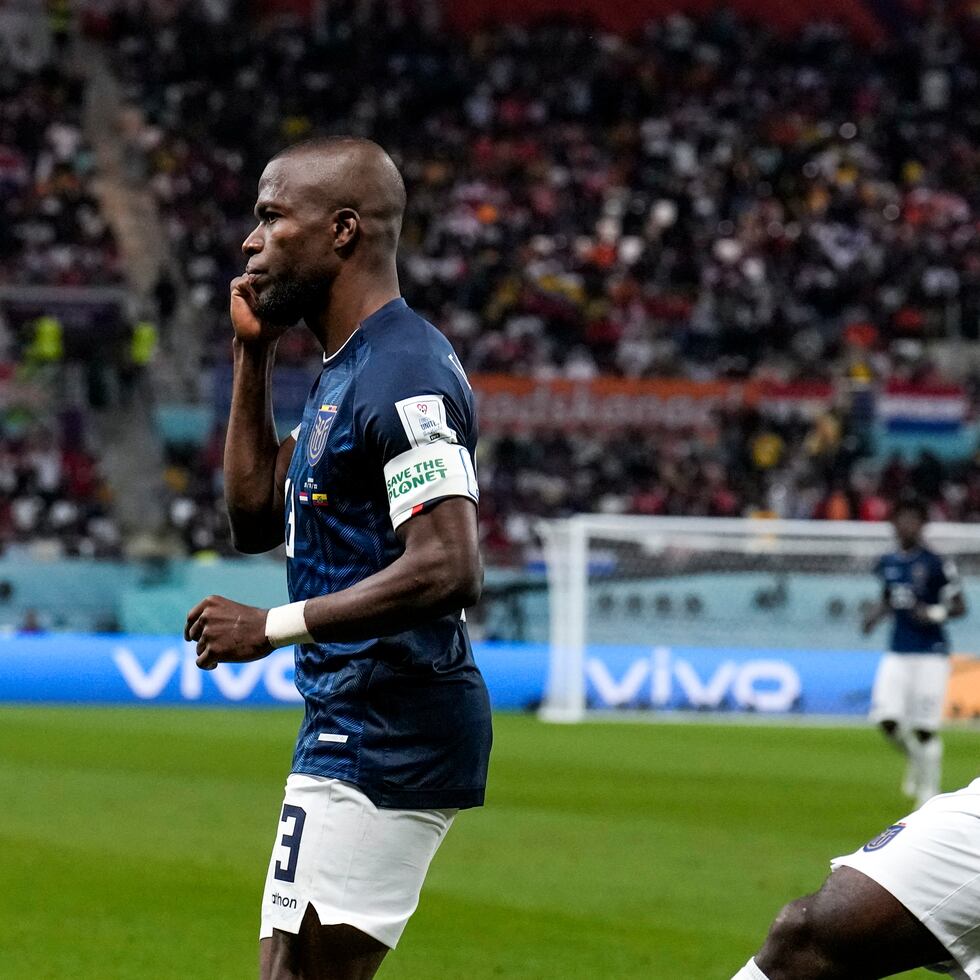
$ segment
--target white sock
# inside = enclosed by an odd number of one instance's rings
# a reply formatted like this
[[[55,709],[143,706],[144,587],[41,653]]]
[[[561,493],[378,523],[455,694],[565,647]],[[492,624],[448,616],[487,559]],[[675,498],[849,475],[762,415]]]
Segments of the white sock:
[[[941,739],[937,734],[924,743],[915,740],[911,747],[911,751],[917,770],[917,805],[920,806],[940,792],[943,746]]]
[[[747,963],[731,980],[769,980],[763,972],[757,965],[753,957]]]

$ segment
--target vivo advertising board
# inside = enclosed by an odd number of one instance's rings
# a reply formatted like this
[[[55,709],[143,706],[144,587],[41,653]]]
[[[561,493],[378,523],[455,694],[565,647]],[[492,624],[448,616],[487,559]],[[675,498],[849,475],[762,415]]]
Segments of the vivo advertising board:
[[[623,646],[589,648],[585,665],[587,696],[592,708],[673,711],[687,710],[787,714],[858,715],[866,713],[878,654],[861,651],[777,650]],[[294,686],[292,650],[280,650],[261,661],[242,665],[222,665],[205,673],[195,666],[194,646],[174,637],[61,635],[0,638],[0,702],[134,703],[268,706],[299,703],[300,697]],[[544,693],[549,653],[543,644],[476,644],[475,655],[485,676],[495,708],[526,709],[538,705]]]

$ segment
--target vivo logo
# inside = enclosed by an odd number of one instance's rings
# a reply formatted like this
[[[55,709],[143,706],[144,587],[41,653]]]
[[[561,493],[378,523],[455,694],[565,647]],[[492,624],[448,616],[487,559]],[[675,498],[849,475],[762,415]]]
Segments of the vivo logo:
[[[741,662],[726,660],[719,665],[711,676],[702,679],[689,661],[673,657],[670,648],[657,647],[650,656],[634,660],[620,679],[613,678],[604,662],[592,656],[586,663],[586,674],[601,702],[608,707],[641,703],[660,708],[675,702],[675,685],[681,695],[680,707],[717,709],[729,698],[738,708],[762,711],[784,712],[792,709],[802,690],[801,680],[795,668],[784,660],[754,659]]]
[[[248,698],[261,682],[270,697],[277,701],[296,702],[303,700],[293,681],[294,656],[291,649],[280,650],[261,660],[241,665],[220,664],[212,671],[201,671],[196,665],[195,643],[187,643],[183,648],[173,647],[165,650],[145,669],[130,649],[120,646],[113,650],[112,659],[131,692],[141,700],[151,700],[160,696],[175,675],[179,675],[179,691],[182,699],[192,701],[203,697],[205,677],[210,679],[224,698],[230,701],[242,701]]]

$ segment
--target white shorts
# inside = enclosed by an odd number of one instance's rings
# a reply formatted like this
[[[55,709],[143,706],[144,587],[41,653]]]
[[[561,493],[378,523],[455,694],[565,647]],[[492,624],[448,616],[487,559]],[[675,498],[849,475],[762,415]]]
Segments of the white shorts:
[[[293,773],[287,779],[284,800],[262,901],[260,938],[270,937],[274,929],[297,934],[308,905],[312,904],[322,925],[348,924],[394,949],[418,903],[421,887],[430,863],[458,811],[378,809],[357,787],[335,779]]]
[[[881,658],[873,684],[870,714],[871,721],[892,720],[911,730],[936,731],[940,729],[950,669],[950,658],[942,654],[903,654],[887,653]]]
[[[832,869],[848,866],[866,875],[890,893],[928,928],[957,962],[946,970],[962,980],[980,980],[980,778],[964,789],[934,797],[916,811],[896,823],[855,853],[831,861]]]

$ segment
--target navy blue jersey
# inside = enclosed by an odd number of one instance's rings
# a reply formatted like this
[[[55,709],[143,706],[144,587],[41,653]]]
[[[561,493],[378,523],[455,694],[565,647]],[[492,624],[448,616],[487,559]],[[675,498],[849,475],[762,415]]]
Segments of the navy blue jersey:
[[[398,298],[364,320],[343,348],[327,360],[307,402],[286,480],[286,545],[289,594],[294,602],[346,589],[394,562],[404,552],[394,528],[451,495],[479,499],[473,466],[477,429],[472,391],[449,342]],[[342,779],[358,786],[377,806],[399,808],[465,808],[483,803],[491,736],[489,701],[485,685],[473,657],[462,610],[398,634],[358,642],[302,644],[296,647],[296,683],[307,705],[293,760],[292,771]]]
[[[883,582],[885,599],[893,613],[891,651],[898,653],[949,653],[948,634],[942,625],[920,621],[913,612],[916,606],[939,604],[960,591],[959,579],[954,563],[923,547],[906,552],[900,551],[884,555],[876,564],[875,573]]]

